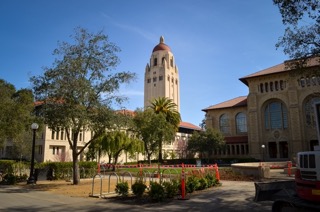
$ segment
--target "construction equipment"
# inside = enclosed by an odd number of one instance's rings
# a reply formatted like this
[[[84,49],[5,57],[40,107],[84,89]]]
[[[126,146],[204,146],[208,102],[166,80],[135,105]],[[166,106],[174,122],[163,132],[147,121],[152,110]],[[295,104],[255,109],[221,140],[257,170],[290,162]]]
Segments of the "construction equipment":
[[[276,212],[285,211],[320,211],[320,146],[314,146],[314,151],[300,152],[297,155],[295,179],[294,180],[263,182],[255,182],[256,193],[255,197],[255,201],[273,201],[272,211]],[[315,111],[315,116],[317,125],[318,143],[320,140],[320,102],[314,103]]]

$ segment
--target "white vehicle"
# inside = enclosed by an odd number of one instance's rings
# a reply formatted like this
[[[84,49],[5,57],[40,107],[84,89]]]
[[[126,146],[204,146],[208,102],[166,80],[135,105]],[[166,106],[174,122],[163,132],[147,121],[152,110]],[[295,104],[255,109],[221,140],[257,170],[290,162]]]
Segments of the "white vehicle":
[[[318,142],[318,146],[314,146],[314,151],[300,152],[297,155],[297,169],[295,175],[295,180],[289,181],[281,181],[265,183],[255,183],[256,189],[256,195],[255,200],[258,201],[270,200],[274,201],[272,207],[272,211],[276,212],[285,211],[320,211],[320,148],[319,144],[320,138],[320,101],[314,104],[315,110],[315,114],[317,126]]]

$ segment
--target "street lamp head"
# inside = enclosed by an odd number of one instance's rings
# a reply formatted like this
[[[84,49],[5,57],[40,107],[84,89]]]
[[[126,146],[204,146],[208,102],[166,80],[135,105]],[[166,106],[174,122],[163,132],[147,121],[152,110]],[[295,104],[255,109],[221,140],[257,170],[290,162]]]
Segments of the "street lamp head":
[[[37,130],[39,127],[40,126],[36,123],[33,123],[31,126],[32,131],[33,130]]]
[[[265,148],[265,145],[263,144],[260,146],[263,148]]]

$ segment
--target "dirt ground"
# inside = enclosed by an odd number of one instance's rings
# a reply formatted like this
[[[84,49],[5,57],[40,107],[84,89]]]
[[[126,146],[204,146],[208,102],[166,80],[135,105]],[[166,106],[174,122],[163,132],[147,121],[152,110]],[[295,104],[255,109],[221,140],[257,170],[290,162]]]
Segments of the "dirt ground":
[[[81,179],[79,184],[75,185],[71,182],[63,180],[57,180],[51,181],[47,180],[43,181],[37,181],[37,185],[27,185],[25,182],[17,184],[20,186],[29,189],[44,191],[46,191],[58,194],[66,195],[72,197],[85,197],[96,196],[101,193],[111,193],[115,191],[115,186],[117,182],[114,176],[111,176],[109,184],[109,177],[103,178],[100,181],[97,177],[93,183],[93,179]],[[245,181],[253,181],[253,178],[239,175],[229,172],[220,171],[220,179],[224,180]],[[130,188],[131,186],[131,179],[127,180]],[[132,183],[135,183],[135,178],[132,178]],[[100,190],[101,187],[101,192]]]
[[[116,180],[111,179],[110,182],[110,186],[109,184],[109,180],[107,179],[102,180],[102,187],[99,185],[101,185],[101,181],[99,180],[95,180],[93,185],[93,180],[91,179],[82,179],[78,185],[75,185],[71,182],[70,182],[64,180],[44,181],[37,181],[36,185],[28,185],[24,182],[25,183],[19,183],[18,185],[25,188],[35,190],[53,192],[51,193],[66,195],[72,197],[89,197],[93,195],[91,194],[99,194],[100,192],[100,186],[101,188],[103,193],[110,191],[110,192],[114,192],[116,183]],[[128,181],[129,185],[131,184]]]

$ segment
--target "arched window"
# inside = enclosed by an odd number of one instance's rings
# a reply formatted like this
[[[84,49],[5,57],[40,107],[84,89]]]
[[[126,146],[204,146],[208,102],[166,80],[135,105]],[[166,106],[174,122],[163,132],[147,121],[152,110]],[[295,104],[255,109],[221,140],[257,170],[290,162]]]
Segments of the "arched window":
[[[154,66],[157,66],[157,58],[154,58]]]
[[[262,94],[264,90],[263,87],[264,89],[263,83],[260,83],[260,91]]]
[[[305,103],[304,107],[306,120],[306,125],[308,126],[315,127],[316,125],[316,120],[314,112],[314,103],[320,101],[320,97],[312,97],[314,98],[309,98],[309,100]]]
[[[243,113],[241,112],[237,114],[236,117],[236,129],[237,133],[246,133],[247,131],[247,126],[246,115]]]
[[[270,91],[271,91],[275,90],[273,88],[273,82],[270,82]]]
[[[306,81],[305,83],[305,78],[301,78],[300,81],[300,83],[301,87],[305,87]]]
[[[165,58],[164,56],[162,59],[162,66],[164,64]]]
[[[265,83],[265,90],[267,93],[269,89],[268,88],[268,83]]]
[[[306,85],[309,86],[311,85],[311,81],[309,77],[307,77],[306,80]]]
[[[284,81],[282,80],[280,80],[280,89],[283,90],[284,90],[286,85]]]
[[[314,76],[312,76],[311,81],[311,82],[314,87],[317,83],[317,78]]]
[[[265,129],[286,129],[288,128],[287,111],[286,107],[280,102],[270,102],[266,107],[264,116],[265,118]]]
[[[220,117],[219,121],[220,131],[223,133],[229,133],[230,128],[229,123],[229,119],[227,115],[225,114],[224,114]]]

